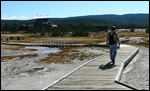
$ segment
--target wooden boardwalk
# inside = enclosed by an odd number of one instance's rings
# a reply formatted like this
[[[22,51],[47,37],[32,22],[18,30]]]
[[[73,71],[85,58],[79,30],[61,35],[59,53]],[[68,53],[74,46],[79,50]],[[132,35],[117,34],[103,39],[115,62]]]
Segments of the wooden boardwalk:
[[[67,75],[61,79],[53,83],[46,87],[42,89],[45,90],[130,90],[130,89],[126,87],[116,83],[114,81],[122,63],[127,58],[138,48],[132,46],[126,45],[121,45],[121,47],[118,51],[118,53],[116,59],[116,65],[114,66],[112,66],[108,63],[110,62],[109,55],[110,54],[107,54],[104,56],[96,59],[84,65],[80,68],[75,71],[74,71],[70,74]]]

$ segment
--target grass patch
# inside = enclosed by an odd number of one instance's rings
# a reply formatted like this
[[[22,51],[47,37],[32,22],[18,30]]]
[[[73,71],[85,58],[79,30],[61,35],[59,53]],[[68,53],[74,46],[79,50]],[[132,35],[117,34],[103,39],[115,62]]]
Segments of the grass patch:
[[[135,44],[138,45],[149,48],[149,43],[141,42],[137,43],[139,44]]]
[[[79,52],[79,50],[74,49],[76,48],[68,47],[63,47],[58,49],[62,50],[62,52]]]
[[[29,57],[27,58],[36,57],[39,55],[37,54],[26,54],[28,55],[24,55],[12,56],[7,56],[1,57],[1,60],[9,60],[19,57],[17,58],[22,58]]]
[[[6,38],[11,37],[12,37],[12,40],[9,40],[9,42],[13,42],[28,43],[40,43],[38,42],[42,43],[44,41],[53,41],[57,40],[68,41],[74,41],[75,43],[84,44],[95,44],[103,42],[105,42],[107,37],[107,34],[100,34],[95,36],[81,37],[44,37],[46,36],[42,37],[38,37],[38,38],[33,34],[1,34],[1,40],[2,42],[6,42]],[[141,32],[119,32],[120,39],[122,37],[149,37],[149,34],[148,34]],[[17,36],[18,37],[22,38],[20,40],[16,40]]]
[[[63,50],[61,52],[57,53],[50,53],[46,58],[42,59],[41,58],[41,62],[50,63],[62,63],[60,64],[68,63],[72,63],[73,60],[77,59],[81,61],[82,61],[90,57],[95,57],[93,56],[92,56],[88,54],[88,55],[82,52],[81,52],[78,50],[74,48],[67,47],[65,48],[60,48],[60,50]]]
[[[144,42],[140,42],[135,44],[136,45],[138,45],[149,48],[149,40],[146,38],[145,37]]]
[[[25,50],[34,51],[38,51],[38,49],[23,49]]]
[[[41,60],[42,62],[51,63],[63,63],[61,64],[66,63],[70,63],[72,61],[66,58],[71,55],[68,55],[70,54],[59,52],[61,53],[52,53],[47,56],[49,57],[45,57],[47,58]]]
[[[101,35],[97,36],[93,37],[95,36],[91,37],[92,36],[84,37],[40,37],[38,38],[36,37],[32,34],[1,34],[1,40],[2,42],[6,42],[6,38],[12,38],[8,41],[10,42],[14,42],[27,43],[36,43],[46,41],[56,40],[69,41],[73,41],[79,43],[83,43],[96,42],[94,41],[98,42],[105,41],[106,34]],[[17,38],[20,38],[20,40],[17,40]]]
[[[73,59],[72,56],[68,53],[73,52],[79,52],[77,50],[73,49],[70,47],[66,47],[64,48],[60,48],[60,50],[63,50],[61,52],[57,53],[51,53],[47,56],[49,57],[45,57],[47,58],[41,60],[42,62],[51,63],[63,63],[61,64],[66,63],[72,63],[71,58],[72,58],[73,60],[74,58]]]
[[[47,58],[41,60],[42,62],[51,63],[63,63],[61,64],[66,63],[72,63],[72,60],[76,59],[76,58],[82,61],[83,60],[87,58],[87,56],[79,51],[79,50],[76,49],[71,47],[66,47],[64,48],[60,48],[60,50],[63,50],[61,52],[57,53],[50,53]]]
[[[149,35],[143,32],[120,32],[119,35],[121,37],[148,37]]]
[[[11,45],[1,44],[1,49],[4,48],[4,49],[15,50],[19,50],[25,47],[21,46]]]

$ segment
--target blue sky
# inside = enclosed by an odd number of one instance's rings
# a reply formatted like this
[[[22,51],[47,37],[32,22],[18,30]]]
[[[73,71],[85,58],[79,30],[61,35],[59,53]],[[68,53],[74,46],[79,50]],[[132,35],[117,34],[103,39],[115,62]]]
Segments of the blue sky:
[[[144,13],[148,13],[149,15],[149,1],[1,1],[1,19],[15,19],[24,20],[36,18],[42,17],[61,18],[78,16],[91,15],[96,15],[111,14],[115,14],[119,15],[126,14]]]

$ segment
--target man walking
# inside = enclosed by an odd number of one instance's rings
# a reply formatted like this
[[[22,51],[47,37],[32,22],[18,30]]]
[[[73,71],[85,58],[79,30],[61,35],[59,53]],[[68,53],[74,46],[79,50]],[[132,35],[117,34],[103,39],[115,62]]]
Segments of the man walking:
[[[118,46],[121,47],[120,46],[120,42],[118,33],[114,30],[116,30],[116,28],[117,27],[113,26],[112,25],[111,30],[107,35],[107,38],[106,45],[109,46],[110,52],[110,58],[113,65],[115,64],[115,59],[117,54],[117,50]],[[117,43],[118,45],[117,47]]]

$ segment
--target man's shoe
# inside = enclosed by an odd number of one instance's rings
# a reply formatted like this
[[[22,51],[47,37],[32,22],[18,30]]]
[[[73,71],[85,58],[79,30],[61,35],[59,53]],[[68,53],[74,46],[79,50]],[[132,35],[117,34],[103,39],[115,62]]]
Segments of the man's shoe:
[[[115,60],[113,58],[112,60],[112,64],[114,65],[115,64]]]
[[[111,64],[114,65],[116,63],[114,62]]]

